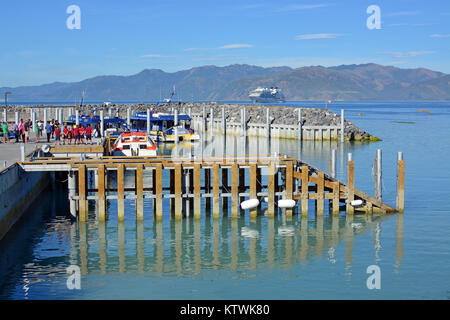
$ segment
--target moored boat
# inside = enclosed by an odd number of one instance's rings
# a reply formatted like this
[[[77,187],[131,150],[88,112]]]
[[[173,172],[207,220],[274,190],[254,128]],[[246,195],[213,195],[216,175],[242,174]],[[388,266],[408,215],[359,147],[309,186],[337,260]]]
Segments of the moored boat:
[[[177,115],[178,124],[175,123],[175,115],[173,114],[151,112],[150,115],[150,135],[155,141],[170,142],[175,142],[178,133],[178,141],[196,141],[200,140],[200,136],[191,126],[191,116],[184,114]],[[132,130],[141,131],[147,131],[147,113],[138,112],[131,118]]]
[[[123,132],[116,140],[113,145],[111,154],[114,156],[157,156],[158,149],[156,144],[151,137],[144,132],[131,132]]]

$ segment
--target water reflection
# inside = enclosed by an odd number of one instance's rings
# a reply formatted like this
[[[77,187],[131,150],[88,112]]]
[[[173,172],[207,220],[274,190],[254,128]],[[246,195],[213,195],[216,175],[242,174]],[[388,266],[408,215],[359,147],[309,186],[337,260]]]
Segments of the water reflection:
[[[372,234],[375,244],[380,223],[390,217],[386,215],[373,216],[369,219],[365,216],[350,216],[321,217],[286,220],[281,218],[269,219],[260,216],[255,219],[230,219],[225,217],[221,220],[206,218],[202,221],[187,219],[180,221],[155,222],[150,228],[143,222],[132,222],[119,223],[116,228],[111,227],[108,233],[104,233],[107,227],[104,222],[96,224],[96,228],[91,228],[88,233],[95,233],[88,237],[99,241],[95,251],[87,244],[87,232],[89,224],[75,222],[79,231],[78,245],[71,246],[71,256],[76,256],[83,274],[94,273],[106,274],[111,272],[160,273],[183,275],[196,274],[209,270],[227,269],[236,270],[256,270],[262,268],[290,268],[293,264],[308,265],[312,260],[325,258],[333,265],[341,258],[345,264],[345,275],[351,276],[354,257],[353,246],[356,237],[365,234]],[[399,266],[403,255],[402,245],[402,233],[397,231],[396,265]],[[336,254],[340,242],[344,243],[344,251],[341,257]],[[401,230],[403,221],[400,214],[397,218],[397,230]],[[376,258],[379,248],[375,245],[373,251]],[[117,244],[111,243],[106,238],[117,239]],[[125,226],[130,223],[135,227]],[[163,238],[166,233],[170,238]]]

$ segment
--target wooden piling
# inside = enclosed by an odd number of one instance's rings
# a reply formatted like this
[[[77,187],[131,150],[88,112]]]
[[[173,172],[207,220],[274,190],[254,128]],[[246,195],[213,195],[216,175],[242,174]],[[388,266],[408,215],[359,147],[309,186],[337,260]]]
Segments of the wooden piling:
[[[175,220],[181,220],[182,216],[182,171],[181,164],[175,164],[174,175],[174,183],[175,205]]]
[[[86,222],[87,220],[88,204],[86,196],[86,165],[81,165],[78,169],[78,186],[79,186],[78,190],[79,194],[79,221],[82,222]]]
[[[123,164],[119,164],[117,170],[117,191],[118,201],[117,205],[118,211],[118,221],[123,223],[124,219],[124,166]]]
[[[163,207],[162,199],[163,201],[163,192],[162,171],[162,165],[160,164],[156,164],[156,167],[154,173],[155,187],[156,187],[154,192],[156,193],[155,196],[156,196],[155,201],[155,217],[156,221],[161,221],[162,219]]]
[[[223,168],[222,171],[222,193],[227,193],[229,192],[228,175],[228,168]],[[222,213],[223,215],[227,214],[228,210],[228,197],[223,197],[222,200]]]
[[[257,181],[256,176],[256,164],[250,164],[250,199],[257,199],[257,194],[256,185]],[[251,218],[255,218],[257,215],[257,209],[255,208],[250,210],[250,216]]]
[[[404,211],[404,196],[405,174],[405,162],[403,159],[403,153],[399,151],[398,156],[397,181],[397,210],[401,213],[405,212]]]
[[[220,168],[219,164],[215,163],[213,166],[213,218],[216,219],[220,217],[220,183],[219,185],[220,177]]]
[[[340,203],[339,201],[340,197],[339,192],[340,194],[340,185],[339,181],[336,181],[332,182],[333,186],[333,190],[332,209],[332,214],[335,215],[339,215],[339,207]]]
[[[377,149],[376,160],[376,199],[380,201],[382,201],[382,151],[381,149]]]
[[[205,193],[211,194],[211,169],[207,168],[205,168],[204,171],[204,175]],[[205,212],[209,214],[211,210],[211,197],[206,197],[205,200]]]
[[[354,199],[354,163],[351,152],[348,154],[347,173],[347,213],[350,214],[354,214],[354,208],[351,204],[351,203]]]
[[[318,174],[317,194],[316,205],[316,211],[317,215],[322,216],[323,216],[324,208],[324,186],[325,182],[324,177],[324,172],[320,171]]]
[[[143,201],[143,166],[144,165],[140,164],[136,167],[135,177],[136,193],[136,201],[135,205],[136,209],[136,220],[139,221],[143,221],[144,210]]]
[[[232,217],[235,218],[238,216],[239,206],[239,199],[238,195],[239,191],[238,185],[239,171],[238,164],[234,163],[232,164],[231,179],[232,184],[231,189],[232,197],[231,201]]]
[[[194,219],[198,220],[201,216],[201,168],[200,164],[194,164]]]
[[[267,211],[268,217],[274,217],[275,211],[275,170],[276,170],[275,166],[275,162],[271,161],[269,165],[268,170],[268,207]]]
[[[105,192],[105,166],[103,165],[99,165],[98,168],[98,221],[100,222],[104,222],[105,220],[106,209]]]
[[[309,184],[308,166],[302,166],[301,171],[301,215],[303,216],[307,216],[308,214],[308,182]]]

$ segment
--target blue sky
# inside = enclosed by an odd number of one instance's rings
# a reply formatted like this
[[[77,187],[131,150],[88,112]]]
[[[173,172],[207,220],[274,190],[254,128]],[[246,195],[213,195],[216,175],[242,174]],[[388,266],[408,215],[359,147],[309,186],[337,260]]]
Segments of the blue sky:
[[[264,66],[286,66],[297,67],[316,65],[331,66],[343,64],[355,64],[371,62],[405,68],[422,67],[450,73],[450,0],[372,0],[268,1],[262,0],[190,1],[172,0],[166,1],[46,0],[34,1],[16,0],[3,3],[0,13],[1,46],[0,55],[0,87],[42,84],[56,81],[71,82],[99,75],[128,75],[137,73],[146,68],[156,68],[171,72],[203,65],[225,65],[243,63]],[[70,30],[66,27],[67,7],[74,4],[81,8],[81,30]],[[381,10],[381,30],[369,30],[365,23],[369,16],[366,12],[368,5],[378,5]]]

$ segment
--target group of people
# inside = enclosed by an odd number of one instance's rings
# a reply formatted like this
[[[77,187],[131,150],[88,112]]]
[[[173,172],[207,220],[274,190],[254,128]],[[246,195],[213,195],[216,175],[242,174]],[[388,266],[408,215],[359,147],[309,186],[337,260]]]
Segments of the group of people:
[[[79,144],[92,143],[92,137],[99,136],[100,129],[98,123],[96,128],[92,128],[90,124],[87,124],[85,128],[83,124],[77,125],[62,125],[56,120],[47,121],[45,127],[42,120],[37,121],[34,125],[30,119],[26,121],[21,120],[13,126],[12,131],[15,133],[16,143],[19,143],[21,139],[23,143],[28,143],[34,132],[35,143],[39,143],[44,131],[45,131],[48,144],[51,139],[55,139],[55,145],[68,144]],[[4,138],[4,143],[9,143],[9,130],[8,125],[5,121],[1,127]]]

